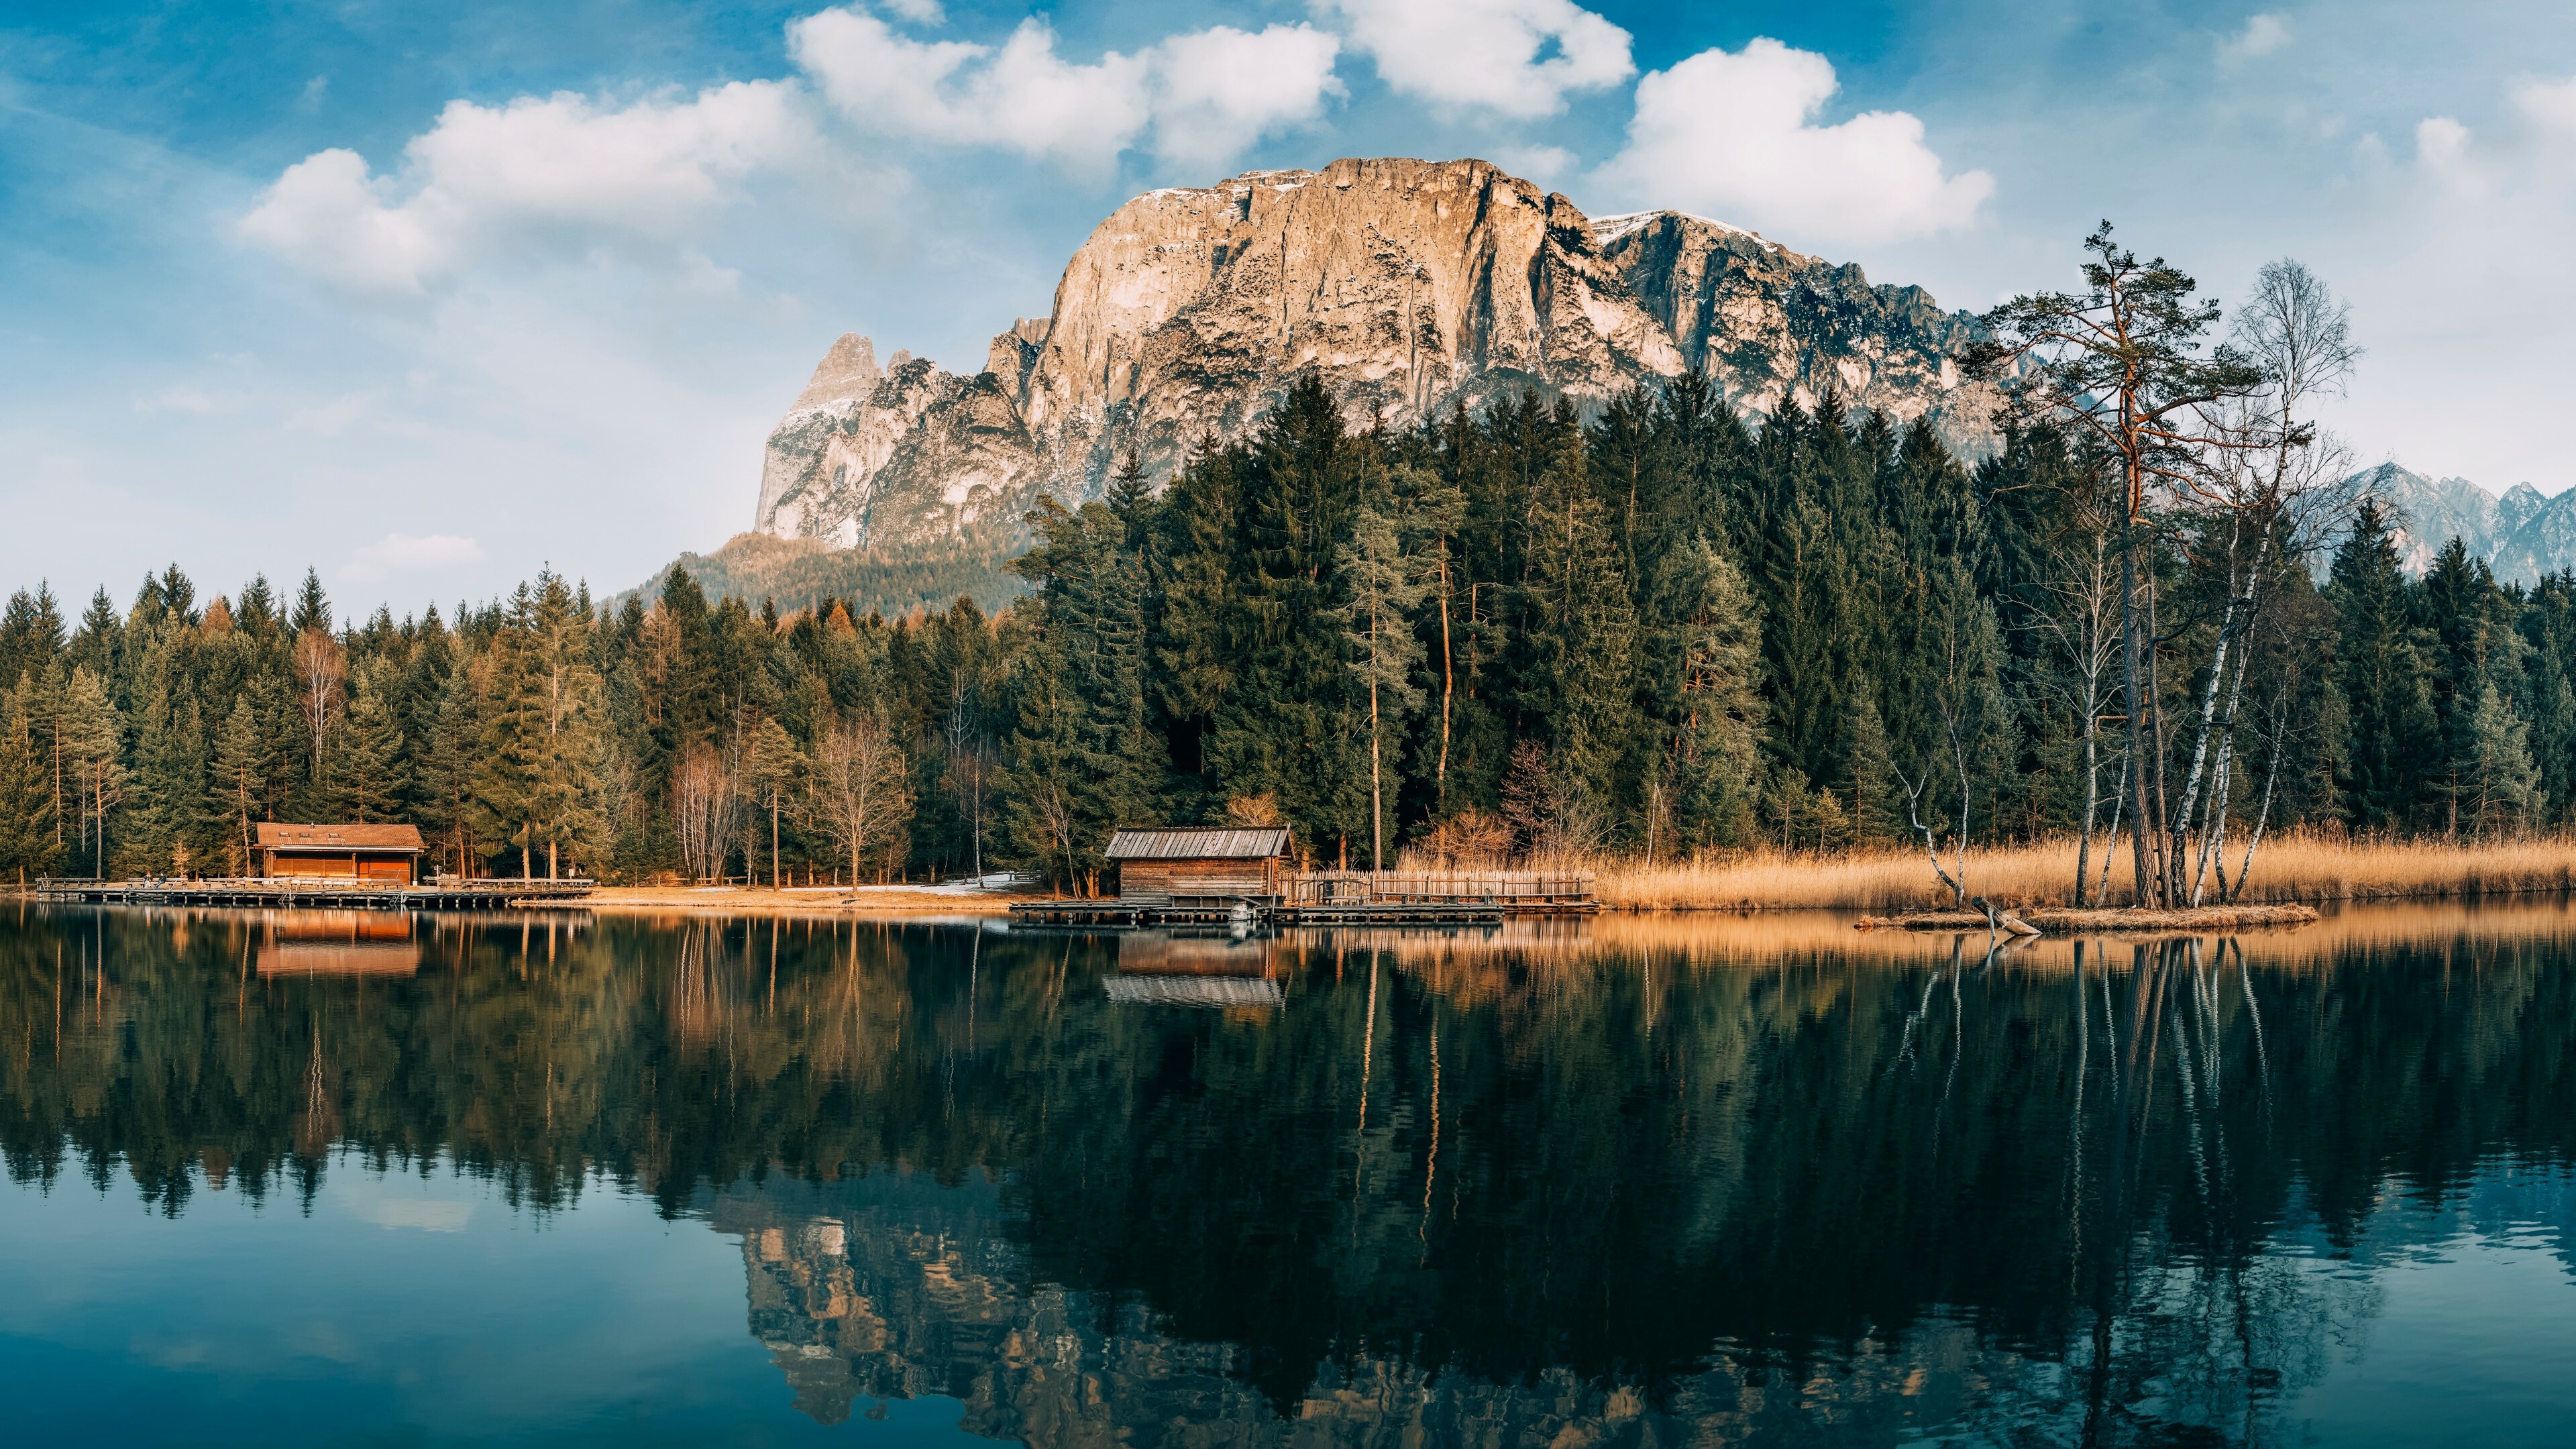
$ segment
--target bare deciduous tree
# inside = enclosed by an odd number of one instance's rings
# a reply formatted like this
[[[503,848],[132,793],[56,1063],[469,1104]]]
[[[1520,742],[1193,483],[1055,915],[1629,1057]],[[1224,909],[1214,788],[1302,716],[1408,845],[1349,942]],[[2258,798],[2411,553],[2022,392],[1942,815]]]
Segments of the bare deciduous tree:
[[[741,810],[741,795],[737,781],[721,755],[711,747],[699,744],[684,754],[672,773],[670,789],[675,831],[681,847],[684,868],[693,879],[710,879],[720,874]]]
[[[889,723],[875,710],[863,709],[846,714],[826,725],[814,745],[810,800],[816,822],[849,862],[854,885],[872,861],[882,873],[900,863],[904,852],[904,830],[912,815],[907,758]]]

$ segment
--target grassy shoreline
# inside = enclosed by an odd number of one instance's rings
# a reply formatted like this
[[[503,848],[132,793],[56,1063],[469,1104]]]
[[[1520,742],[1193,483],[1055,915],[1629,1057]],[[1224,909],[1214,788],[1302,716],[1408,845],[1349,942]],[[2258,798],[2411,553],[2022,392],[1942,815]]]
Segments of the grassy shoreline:
[[[595,912],[625,914],[660,914],[683,911],[735,914],[938,916],[996,917],[1007,914],[1009,902],[1022,897],[1000,892],[956,890],[930,886],[880,886],[772,889],[764,887],[604,886],[575,905]]]
[[[2484,843],[2398,842],[2291,834],[2267,841],[2257,854],[2243,904],[2466,898],[2576,889],[2576,840],[2548,837]],[[1896,912],[1946,907],[1952,902],[1920,851],[1835,855],[1753,852],[1734,857],[1658,865],[1610,861],[1596,866],[1604,909],[1626,911],[1750,911],[1812,909]],[[2071,839],[1967,851],[1968,892],[2016,906],[2057,906],[2070,902],[2078,844]],[[2113,862],[2107,906],[2129,905],[2126,854]],[[2101,880],[2102,850],[2098,840],[2090,864],[2096,885]]]

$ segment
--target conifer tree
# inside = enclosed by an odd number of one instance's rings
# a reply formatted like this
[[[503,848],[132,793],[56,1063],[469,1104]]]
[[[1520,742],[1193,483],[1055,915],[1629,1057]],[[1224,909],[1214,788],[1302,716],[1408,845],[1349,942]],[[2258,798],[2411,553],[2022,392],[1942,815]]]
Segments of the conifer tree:
[[[520,875],[534,877],[534,857],[542,842],[539,822],[540,796],[550,758],[544,684],[534,631],[535,596],[524,583],[513,597],[505,623],[476,661],[482,676],[481,740],[472,778],[472,807],[476,835],[520,846]]]
[[[241,877],[251,872],[255,842],[254,826],[264,814],[263,802],[271,769],[265,739],[249,696],[236,695],[229,715],[216,733],[207,799],[208,814],[221,823],[222,855],[229,873]]]
[[[123,717],[101,678],[84,664],[75,666],[66,689],[61,720],[64,756],[74,785],[81,818],[80,845],[94,874],[106,875],[108,819],[126,800],[130,773],[124,759]]]
[[[2476,704],[2470,712],[2466,734],[2470,743],[2465,762],[2467,777],[2460,794],[2463,822],[2479,839],[2520,833],[2531,820],[2539,795],[2539,774],[2530,757],[2527,726],[2492,683],[2482,686]]]
[[[29,876],[49,875],[61,853],[42,742],[36,731],[28,699],[29,684],[0,692],[0,872],[7,872],[23,884]]]
[[[471,656],[458,660],[428,711],[419,774],[423,822],[432,836],[441,838],[459,876],[474,875],[482,816],[475,804],[485,726],[477,663]]]
[[[2335,553],[2328,589],[2341,624],[2337,653],[2342,669],[2342,694],[2349,708],[2341,790],[2348,819],[2358,828],[2386,830],[2415,824],[2427,803],[2427,788],[2440,755],[2440,729],[2434,713],[2431,669],[2425,656],[2431,641],[2414,623],[2412,604],[2387,517],[2372,501],[2362,503],[2352,531]]]
[[[340,754],[342,762],[336,796],[339,815],[357,823],[380,823],[399,819],[410,790],[409,748],[391,699],[390,665],[374,664],[360,669],[346,715]]]
[[[779,863],[780,818],[791,791],[810,773],[810,763],[776,716],[765,716],[754,731],[745,778],[756,802],[765,809],[769,817],[771,882],[774,889],[783,886]]]
[[[1523,546],[1525,573],[1512,594],[1519,629],[1522,676],[1516,702],[1524,730],[1545,740],[1559,787],[1605,807],[1615,794],[1616,770],[1635,739],[1636,627],[1635,597],[1625,573],[1623,553],[1579,455],[1569,416],[1558,424],[1566,441],[1532,481]]]
[[[13,592],[4,610],[0,610],[0,685],[13,685],[23,677],[48,672],[61,657],[67,637],[57,601],[48,584],[40,583],[34,595],[22,589]]]
[[[1371,803],[1371,869],[1385,870],[1386,793],[1384,760],[1388,739],[1421,704],[1422,694],[1413,677],[1423,653],[1410,616],[1428,592],[1415,563],[1405,552],[1392,519],[1366,503],[1357,511],[1339,566],[1347,597],[1339,613],[1351,654],[1350,666],[1366,691]]]
[[[1677,619],[1676,678],[1669,687],[1673,713],[1652,785],[1657,800],[1668,798],[1678,846],[1689,848],[1742,844],[1749,832],[1761,767],[1759,736],[1767,709],[1761,695],[1760,626],[1754,596],[1732,564],[1705,539],[1668,558],[1662,581],[1663,612]]]

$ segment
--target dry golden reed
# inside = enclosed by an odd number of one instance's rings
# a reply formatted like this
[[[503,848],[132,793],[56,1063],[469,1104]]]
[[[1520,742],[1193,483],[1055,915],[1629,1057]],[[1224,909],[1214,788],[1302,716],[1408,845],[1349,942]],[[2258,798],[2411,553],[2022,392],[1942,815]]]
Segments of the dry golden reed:
[[[2262,903],[2484,896],[2576,888],[2576,841],[2552,836],[2484,843],[2402,842],[2293,833],[2268,840],[2256,855],[2244,902]],[[1597,866],[1599,898],[1609,908],[1641,910],[1755,910],[1809,908],[1884,911],[1923,909],[1950,905],[1950,896],[1919,851],[1828,855],[1761,851],[1668,864],[1605,861]],[[2071,901],[2077,843],[2068,839],[1968,851],[1965,873],[1968,892],[2015,905],[2059,905]],[[2127,905],[2129,862],[2124,854],[2112,863],[2108,905]],[[2098,842],[2090,865],[2098,886],[2103,861]]]

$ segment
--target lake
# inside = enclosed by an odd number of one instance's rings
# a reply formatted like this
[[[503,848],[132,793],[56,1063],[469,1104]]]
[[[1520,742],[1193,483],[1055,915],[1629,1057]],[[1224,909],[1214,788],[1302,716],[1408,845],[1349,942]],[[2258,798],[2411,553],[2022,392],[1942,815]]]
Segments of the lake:
[[[2143,943],[1856,934],[1842,920],[1621,918],[1446,933],[1322,931],[1268,939],[1033,934],[990,925],[552,915],[482,918],[0,909],[0,1370],[13,1442],[959,1444],[1579,1449],[1755,1443],[2561,1445],[2576,1437],[2576,917],[2556,899],[2497,907],[2356,909],[2297,932]]]

